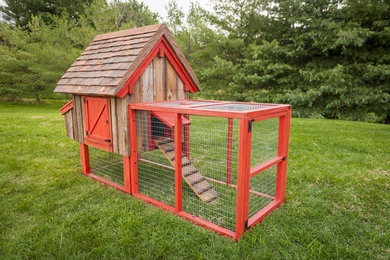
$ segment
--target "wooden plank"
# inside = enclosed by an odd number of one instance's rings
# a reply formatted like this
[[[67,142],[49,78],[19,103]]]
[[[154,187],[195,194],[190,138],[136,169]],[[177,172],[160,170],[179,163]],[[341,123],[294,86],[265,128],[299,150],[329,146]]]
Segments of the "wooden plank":
[[[119,153],[118,131],[118,122],[116,106],[116,98],[110,98],[111,114],[111,120],[112,132],[112,136],[113,152],[115,153]]]
[[[81,143],[85,143],[84,138],[84,132],[83,107],[83,100],[81,96],[76,96],[77,109],[76,110],[78,125],[78,129],[77,127],[78,133],[78,141]]]
[[[77,112],[78,106],[76,98],[78,96],[73,95],[72,97],[74,108],[73,106],[72,113],[72,117],[73,133],[74,141],[75,139],[78,143],[79,141],[79,134],[78,127],[79,129],[77,117],[78,113]]]
[[[156,96],[156,100],[157,102],[166,100],[166,96],[165,67],[165,57],[161,58],[157,56],[154,59],[154,74],[155,80]]]
[[[177,75],[174,69],[168,60],[167,62],[166,60],[166,100],[175,100],[177,96]]]
[[[187,183],[190,187],[202,201],[212,204],[218,201],[219,195],[207,181],[205,177],[200,174],[200,173],[192,163],[186,156],[182,156],[182,177]],[[164,155],[169,161],[174,167],[175,165],[174,154],[175,144],[173,140],[169,138],[161,137],[156,137],[153,141]]]
[[[141,76],[142,80],[142,91],[141,89],[142,97],[142,101],[139,102],[151,102],[155,101],[155,97],[154,93],[155,93],[154,70],[154,61],[151,62],[151,63],[145,70]]]
[[[73,139],[73,129],[72,114],[71,110],[64,114],[65,123],[66,135],[69,138]]]
[[[180,79],[178,75],[176,75],[176,79],[177,85],[176,89],[177,91],[177,99],[180,100],[187,98],[185,97],[185,93],[183,89],[183,83],[181,79]]]

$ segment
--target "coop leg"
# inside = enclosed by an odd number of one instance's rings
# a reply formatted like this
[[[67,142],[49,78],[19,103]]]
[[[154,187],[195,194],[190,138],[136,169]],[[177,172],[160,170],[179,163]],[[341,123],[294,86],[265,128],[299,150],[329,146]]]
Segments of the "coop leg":
[[[124,181],[124,185],[125,191],[131,194],[131,183],[130,179],[131,171],[131,161],[130,157],[127,156],[123,156],[123,167]]]
[[[251,141],[251,132],[249,131],[249,127],[248,120],[244,119],[240,119],[239,149],[238,164],[237,194],[236,217],[236,230],[235,239],[238,240],[246,230],[248,221],[249,199],[250,175],[250,161],[251,151],[250,147]]]
[[[281,116],[279,120],[279,135],[278,152],[278,156],[279,156],[284,158],[282,162],[278,164],[277,168],[276,191],[276,195],[275,193],[276,200],[280,200],[281,202],[285,201],[286,184],[287,174],[287,163],[288,153],[289,137],[290,127],[291,109],[289,109],[285,116]]]
[[[86,144],[80,143],[80,151],[81,161],[82,173],[87,175],[90,174],[90,169],[89,154],[88,147]]]
[[[232,118],[228,118],[228,128],[227,147],[227,175],[226,182],[227,184],[231,184],[232,163],[232,149],[233,131],[233,120]]]
[[[182,211],[182,155],[182,141],[181,137],[182,133],[181,120],[181,114],[176,114],[175,121],[175,175],[175,208],[176,212],[178,212]]]

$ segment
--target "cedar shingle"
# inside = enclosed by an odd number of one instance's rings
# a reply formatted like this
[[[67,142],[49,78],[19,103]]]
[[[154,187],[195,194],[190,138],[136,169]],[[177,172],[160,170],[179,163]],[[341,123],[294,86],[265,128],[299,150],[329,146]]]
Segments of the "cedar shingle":
[[[184,56],[165,25],[160,24],[105,34],[96,36],[89,46],[85,50],[83,54],[76,60],[59,81],[54,92],[61,93],[66,93],[92,95],[115,96],[124,85],[127,80],[137,69],[160,38],[164,36],[170,45],[197,88],[200,89],[199,83]]]

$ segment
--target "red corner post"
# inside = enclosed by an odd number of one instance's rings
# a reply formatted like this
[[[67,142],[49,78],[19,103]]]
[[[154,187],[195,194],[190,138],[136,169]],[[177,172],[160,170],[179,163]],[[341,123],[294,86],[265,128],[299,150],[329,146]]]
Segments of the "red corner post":
[[[237,191],[236,219],[236,232],[235,236],[236,242],[240,238],[245,231],[247,224],[248,219],[249,199],[250,172],[251,141],[251,133],[252,123],[246,119],[240,119],[239,142],[238,168]]]
[[[127,192],[131,194],[131,175],[131,157],[125,156],[123,156],[123,165],[124,183],[124,188],[125,192]]]
[[[288,149],[289,145],[290,122],[291,116],[291,105],[290,108],[285,115],[280,117],[279,122],[279,133],[278,152],[278,156],[283,157],[283,161],[277,165],[276,191],[276,200],[280,200],[281,202],[285,201],[286,184],[287,174]]]
[[[177,113],[175,116],[175,208],[176,212],[178,212],[182,211],[182,155],[182,129],[181,114]]]
[[[89,154],[88,147],[86,144],[80,143],[80,149],[81,161],[82,173],[87,175],[90,174],[90,169]]]
[[[137,162],[138,164],[137,152],[136,131],[136,121],[135,110],[129,108],[129,116],[130,138],[130,155],[131,153],[130,160],[130,187],[129,189],[133,195],[138,193],[138,169]]]

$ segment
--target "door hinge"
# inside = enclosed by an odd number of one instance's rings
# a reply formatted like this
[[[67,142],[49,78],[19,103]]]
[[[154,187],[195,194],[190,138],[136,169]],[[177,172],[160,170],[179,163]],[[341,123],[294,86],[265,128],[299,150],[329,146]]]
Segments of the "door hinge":
[[[83,102],[85,103],[86,102],[86,98],[83,98]]]
[[[248,125],[248,133],[251,133],[252,131],[252,123],[256,120],[253,119],[251,120],[249,120]]]
[[[106,139],[103,141],[108,142],[109,142],[110,144],[111,140],[112,139]]]
[[[87,130],[86,133],[87,137],[89,134]]]
[[[249,229],[248,228],[248,220],[246,220],[244,224],[245,230]]]

